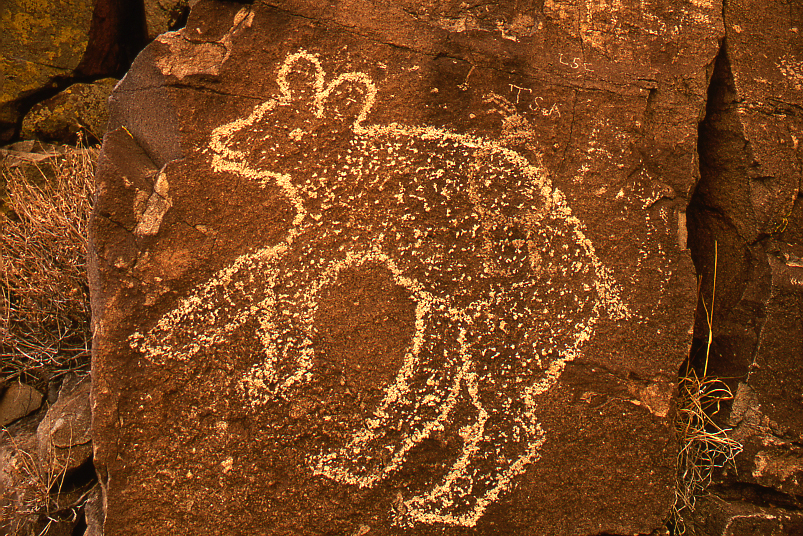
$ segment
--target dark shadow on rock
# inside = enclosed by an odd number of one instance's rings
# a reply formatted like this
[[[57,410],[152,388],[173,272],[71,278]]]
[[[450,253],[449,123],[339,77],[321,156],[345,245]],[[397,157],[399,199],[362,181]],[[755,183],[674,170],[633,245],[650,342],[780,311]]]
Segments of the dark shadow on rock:
[[[148,42],[143,1],[135,2],[124,0],[98,0],[94,10],[87,48],[75,74],[80,77],[102,77],[109,76],[122,77],[128,69],[136,56]]]
[[[691,364],[701,375],[706,366],[706,357],[708,353],[707,373],[717,377],[738,379],[746,376],[757,343],[763,317],[764,302],[768,291],[768,270],[748,193],[754,160],[750,144],[745,138],[738,112],[739,101],[728,56],[727,42],[723,41],[720,52],[716,60],[709,88],[705,119],[699,125],[698,147],[701,177],[695,189],[688,209],[689,243],[700,283],[691,354]],[[710,317],[714,335],[711,347],[708,352],[708,321]]]

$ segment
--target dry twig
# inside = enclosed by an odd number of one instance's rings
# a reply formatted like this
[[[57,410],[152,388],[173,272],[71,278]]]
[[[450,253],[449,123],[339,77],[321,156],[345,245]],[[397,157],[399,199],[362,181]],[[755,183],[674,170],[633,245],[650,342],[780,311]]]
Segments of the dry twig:
[[[723,402],[733,400],[733,394],[729,386],[721,379],[708,377],[708,368],[713,336],[714,295],[716,291],[717,247],[715,242],[714,281],[710,306],[703,303],[708,331],[708,337],[702,375],[698,375],[689,362],[684,374],[679,380],[679,391],[676,432],[681,447],[677,461],[678,473],[676,477],[675,499],[670,516],[670,524],[674,530],[674,536],[682,536],[687,534],[690,519],[695,509],[697,498],[703,495],[710,484],[715,470],[732,463],[742,449],[742,444],[729,437],[730,428],[723,428],[712,418],[721,410]]]
[[[88,368],[90,334],[89,323],[89,300],[86,273],[86,233],[93,189],[93,168],[94,150],[72,148],[35,168],[2,170],[7,189],[6,208],[0,216],[0,365],[0,385],[10,380],[19,378],[42,386],[55,372]]]

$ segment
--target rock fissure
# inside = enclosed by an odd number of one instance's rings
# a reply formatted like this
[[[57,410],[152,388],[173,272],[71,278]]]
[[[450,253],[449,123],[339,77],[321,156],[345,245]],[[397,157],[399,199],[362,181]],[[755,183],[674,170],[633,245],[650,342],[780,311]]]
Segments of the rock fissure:
[[[186,90],[207,92],[223,96],[239,98],[253,101],[256,103],[262,100],[258,95],[252,95],[241,93],[226,92],[200,83],[195,84],[183,82],[171,82],[169,87]]]
[[[717,325],[724,323],[731,308],[741,301],[749,290],[747,282],[740,275],[749,269],[749,259],[761,246],[749,198],[749,176],[753,158],[743,132],[743,127],[738,110],[741,105],[734,83],[727,51],[727,41],[723,40],[715,62],[708,91],[705,116],[699,127],[698,149],[700,170],[700,179],[692,195],[689,207],[689,241],[697,272],[702,278],[695,328],[692,362],[699,365],[704,358],[707,338],[706,309],[710,304],[714,289],[714,267],[716,262],[717,272],[717,283],[713,322]],[[735,364],[727,352],[720,353],[713,349],[708,368],[719,377],[745,377],[751,358],[743,355],[741,365]],[[759,306],[769,297],[762,293],[751,300]],[[752,356],[755,347],[747,352]]]
[[[803,512],[803,496],[779,492],[778,490],[771,486],[767,486],[754,483],[738,482],[733,482],[726,484],[715,484],[709,489],[727,500],[746,500],[757,506],[766,507],[779,508],[791,512]]]
[[[788,102],[780,99],[769,97],[766,102],[775,103],[779,103],[783,105],[791,108],[796,111],[797,114],[803,113],[803,104],[795,102]],[[789,112],[788,110],[783,113]],[[780,115],[780,112],[777,114]]]
[[[700,501],[695,522],[703,534],[729,534],[752,519],[763,519],[764,533],[795,534],[801,525],[799,480],[803,473],[803,459],[797,445],[803,436],[799,397],[793,401],[801,373],[797,356],[801,355],[801,342],[787,334],[801,331],[801,286],[797,284],[796,267],[788,261],[803,249],[798,230],[802,220],[796,211],[800,192],[801,159],[794,127],[802,122],[798,103],[782,96],[797,84],[784,59],[788,54],[781,38],[775,65],[756,65],[757,46],[744,33],[757,22],[746,19],[743,6],[727,1],[723,7],[726,32],[710,78],[705,116],[699,126],[698,148],[700,175],[688,207],[690,248],[701,281],[690,360],[700,375],[706,367],[709,376],[726,382],[735,396],[731,401],[726,400],[715,417],[743,449],[730,468],[715,476],[711,500]],[[774,27],[785,31],[786,22],[781,16]],[[775,95],[757,87],[762,84],[776,88]],[[709,359],[708,331],[714,332]],[[755,80],[757,71],[767,73],[763,80]],[[762,57],[773,57],[766,48],[761,50]]]

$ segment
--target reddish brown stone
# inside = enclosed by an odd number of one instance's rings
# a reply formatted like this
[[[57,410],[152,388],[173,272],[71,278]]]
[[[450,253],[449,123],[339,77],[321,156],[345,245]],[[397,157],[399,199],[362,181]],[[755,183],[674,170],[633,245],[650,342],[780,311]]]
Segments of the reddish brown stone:
[[[803,6],[754,0],[736,0],[725,3],[724,16],[726,35],[713,72],[706,115],[700,129],[701,180],[696,188],[690,210],[693,232],[690,242],[697,267],[703,278],[701,295],[709,311],[716,286],[713,314],[713,343],[709,351],[708,373],[728,381],[736,397],[730,408],[727,404],[716,417],[735,429],[729,433],[744,447],[735,459],[735,468],[718,477],[717,499],[698,514],[700,523],[719,527],[704,534],[799,534],[800,521],[794,512],[800,508],[803,455],[799,449],[803,436],[803,398],[801,394],[803,342],[803,207],[800,135],[803,123],[800,105],[803,100],[803,38],[799,35],[803,22]],[[709,333],[703,301],[698,305],[695,362],[702,371]],[[785,507],[769,514],[758,507],[742,521],[730,520],[730,509],[742,510],[748,501]],[[740,496],[751,489],[752,496]]]
[[[797,511],[791,511],[769,505],[761,506],[744,501],[738,501],[726,502],[714,496],[702,498],[698,507],[699,512],[705,514],[705,521],[694,527],[695,533],[714,536],[795,536],[803,533],[803,516]]]
[[[255,3],[253,7],[209,1],[196,4],[184,31],[162,35],[142,53],[112,96],[111,127],[99,164],[98,196],[92,228],[94,339],[93,398],[96,459],[105,493],[106,534],[551,534],[650,533],[664,524],[673,499],[675,447],[671,403],[677,369],[687,355],[695,286],[686,246],[685,205],[696,176],[696,124],[704,108],[707,75],[722,32],[719,6],[629,3],[614,11],[546,1],[542,10],[505,2],[497,6],[378,6],[363,1]]]

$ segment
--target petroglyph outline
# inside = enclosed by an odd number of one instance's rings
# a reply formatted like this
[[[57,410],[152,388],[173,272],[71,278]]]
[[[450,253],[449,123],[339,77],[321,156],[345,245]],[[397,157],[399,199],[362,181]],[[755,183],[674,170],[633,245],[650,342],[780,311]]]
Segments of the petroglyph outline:
[[[277,185],[295,213],[284,241],[241,256],[185,298],[145,334],[134,333],[129,344],[155,363],[164,363],[166,356],[183,362],[191,359],[205,348],[225,342],[227,336],[253,318],[259,319],[259,334],[267,358],[253,367],[239,385],[256,406],[286,395],[313,377],[313,347],[311,335],[320,291],[344,270],[371,263],[386,267],[397,284],[409,291],[415,303],[415,331],[396,378],[385,388],[384,398],[363,430],[355,430],[347,446],[310,456],[309,465],[313,474],[360,487],[371,487],[404,464],[409,451],[437,429],[443,429],[464,387],[476,412],[476,421],[459,429],[464,447],[444,477],[432,487],[403,501],[405,512],[395,520],[401,524],[421,523],[474,526],[492,502],[511,488],[513,480],[537,459],[546,434],[535,418],[536,398],[556,383],[567,363],[575,359],[584,343],[591,339],[598,316],[604,311],[615,320],[631,315],[619,296],[618,288],[599,260],[578,219],[571,212],[562,193],[552,187],[546,174],[515,152],[487,139],[437,128],[396,124],[364,124],[378,94],[375,85],[364,72],[342,73],[327,85],[319,57],[302,50],[287,56],[277,73],[278,96],[256,106],[248,115],[214,129],[210,140],[213,170],[238,174],[264,186]],[[406,139],[445,144],[452,148],[490,154],[525,177],[551,218],[562,221],[577,248],[575,255],[591,264],[572,267],[593,277],[593,306],[589,317],[572,324],[573,342],[542,370],[543,374],[523,388],[524,413],[516,417],[514,435],[524,433],[524,452],[490,474],[477,475],[471,465],[480,456],[489,416],[479,397],[481,379],[473,363],[465,326],[478,322],[491,323],[485,312],[502,299],[489,295],[461,309],[429,291],[423,283],[405,274],[390,253],[375,245],[354,247],[342,259],[327,263],[316,283],[298,296],[296,307],[300,309],[300,334],[296,346],[281,343],[278,322],[283,320],[278,297],[273,290],[279,275],[277,266],[292,248],[304,247],[299,238],[312,225],[304,198],[315,194],[294,183],[292,175],[251,167],[247,154],[228,144],[234,135],[254,126],[267,115],[294,102],[288,75],[300,60],[312,66],[315,75],[312,81],[314,116],[323,118],[327,99],[343,85],[360,87],[365,100],[351,126],[355,140],[378,144],[387,139]],[[371,448],[371,440],[382,440],[389,411],[409,392],[408,379],[420,364],[427,328],[445,319],[460,326],[456,341],[458,348],[454,374],[444,392],[433,392],[414,404],[417,412],[423,404],[437,403],[438,413],[402,443],[383,466],[363,475],[348,467],[348,458]],[[256,272],[264,280],[265,296],[258,301],[237,278],[249,273],[252,281]],[[468,498],[480,477],[491,483],[464,512],[455,503]],[[278,363],[291,360],[290,351],[296,351],[293,373],[280,380]],[[188,329],[189,341],[183,349],[172,345],[175,330]],[[538,252],[530,251],[530,267],[539,270]],[[300,139],[307,133],[296,128],[288,136]],[[233,311],[237,300],[245,301],[238,311]],[[504,331],[504,320],[497,326]]]

